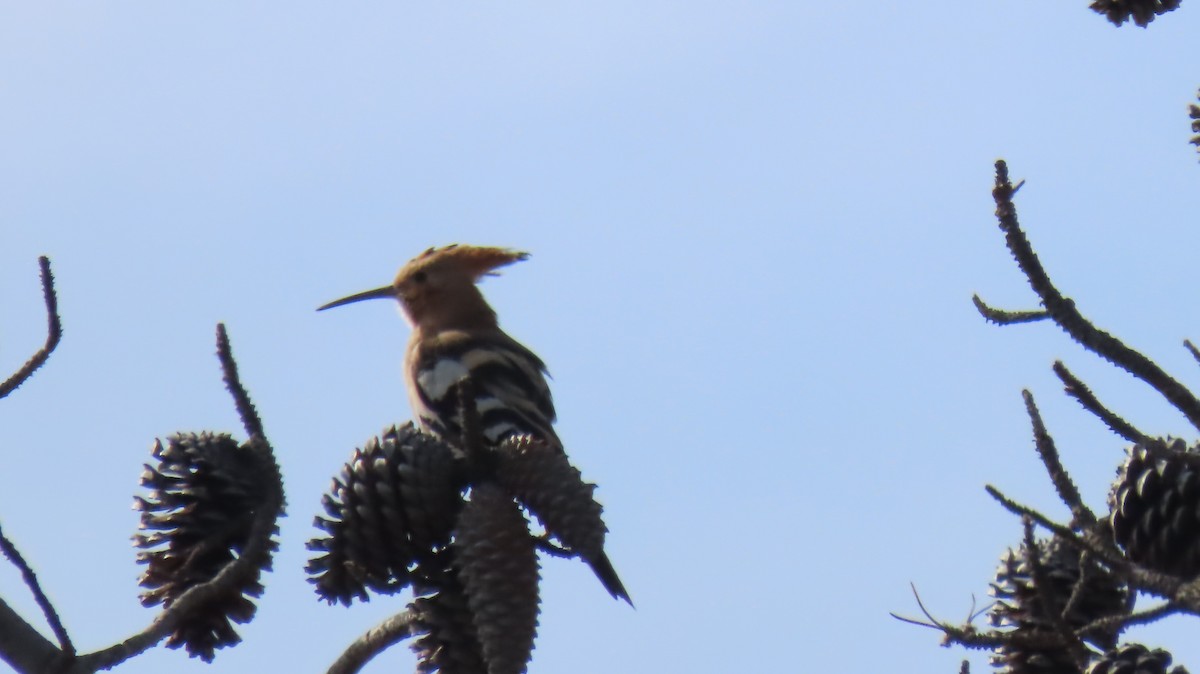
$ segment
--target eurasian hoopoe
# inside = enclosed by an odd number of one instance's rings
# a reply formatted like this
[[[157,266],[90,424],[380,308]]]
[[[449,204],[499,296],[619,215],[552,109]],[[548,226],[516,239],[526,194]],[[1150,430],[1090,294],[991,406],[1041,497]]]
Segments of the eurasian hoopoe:
[[[466,377],[472,382],[482,434],[493,444],[515,435],[534,435],[562,452],[562,444],[553,428],[556,414],[546,378],[546,367],[539,357],[499,328],[497,316],[475,284],[485,276],[497,275],[495,269],[526,259],[529,254],[504,248],[453,245],[429,249],[404,265],[391,285],[359,293],[320,306],[318,311],[368,299],[396,298],[413,329],[405,351],[403,372],[410,403],[421,427],[451,442],[458,442],[461,434],[456,385]],[[587,561],[613,598],[631,600],[606,555]]]

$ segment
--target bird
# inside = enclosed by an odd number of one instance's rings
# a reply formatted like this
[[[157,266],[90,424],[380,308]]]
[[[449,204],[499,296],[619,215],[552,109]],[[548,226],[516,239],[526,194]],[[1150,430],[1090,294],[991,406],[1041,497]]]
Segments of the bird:
[[[493,446],[512,436],[531,435],[563,453],[563,444],[553,427],[557,417],[547,378],[547,366],[535,353],[500,329],[496,311],[487,302],[477,284],[485,277],[498,275],[497,269],[528,259],[528,253],[507,248],[455,244],[427,249],[401,267],[392,284],[347,296],[320,306],[319,311],[372,299],[395,299],[412,329],[405,351],[403,369],[406,390],[419,427],[453,443],[461,437],[457,393],[458,384],[467,378],[475,397],[481,435]],[[586,560],[606,590],[616,599],[631,600],[606,553]]]

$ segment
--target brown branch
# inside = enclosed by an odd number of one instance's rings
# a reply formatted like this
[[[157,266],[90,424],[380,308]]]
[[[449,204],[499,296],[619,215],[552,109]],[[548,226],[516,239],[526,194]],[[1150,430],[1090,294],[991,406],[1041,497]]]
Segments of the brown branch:
[[[5,602],[0,598],[0,661],[5,662],[17,672],[29,674],[58,670],[65,658],[63,652],[44,637]]]
[[[1088,535],[1080,535],[1068,526],[1056,522],[1034,509],[1019,503],[1008,497],[995,487],[991,485],[985,485],[985,491],[996,500],[1008,511],[1020,517],[1027,517],[1040,526],[1057,535],[1067,542],[1082,550],[1089,550],[1107,564],[1117,569],[1126,570],[1130,568],[1130,564],[1116,551],[1107,547],[1095,544]]]
[[[36,603],[42,611],[54,634],[62,651],[70,656],[74,656],[75,650],[70,638],[60,618],[49,599],[42,589],[34,571],[14,545],[4,534],[0,527],[0,550],[4,555],[20,572],[23,580],[33,595]]]
[[[1144,434],[1121,417],[1104,407],[1086,385],[1071,373],[1061,361],[1056,361],[1053,366],[1053,370],[1063,383],[1067,394],[1078,401],[1084,408],[1102,420],[1108,428],[1121,437],[1135,444],[1144,444],[1150,440],[1149,436]]]
[[[1052,610],[1056,603],[1046,571],[1042,561],[1042,552],[1035,539],[1033,519],[1025,515],[1022,519],[1024,544],[1026,551],[1026,558],[1029,563],[1035,591],[1048,618],[1067,649],[1079,665],[1087,664],[1088,652],[1086,647],[1067,622],[1064,612]]]
[[[233,357],[226,329],[224,323],[217,323],[217,354],[222,367],[224,381],[228,390],[234,399],[234,403],[246,431],[251,440],[265,437],[261,420],[248,394],[240,382],[237,364]]]
[[[963,626],[955,626],[935,618],[925,606],[915,586],[910,583],[910,587],[919,608],[925,619],[924,621],[903,616],[892,612],[888,613],[895,619],[913,625],[935,629],[943,632],[945,643],[956,643],[968,648],[985,649],[998,647],[1004,643],[1004,635],[998,631],[979,632],[969,622]]]
[[[1189,390],[1171,377],[1150,359],[1127,346],[1117,338],[1097,328],[1080,313],[1072,300],[1063,296],[1050,280],[1019,224],[1012,198],[1015,190],[1009,179],[1007,165],[1002,159],[996,162],[996,179],[993,193],[999,225],[1005,236],[1007,246],[1052,320],[1082,346],[1135,376],[1155,389],[1189,420],[1195,428],[1200,429],[1200,400]]]
[[[976,293],[972,298],[973,303],[981,315],[987,320],[1000,325],[1008,325],[1039,321],[1051,318],[1045,310],[1015,311],[1005,310],[993,307],[985,303]]]
[[[328,669],[326,674],[353,674],[361,670],[364,665],[374,657],[391,646],[413,635],[415,626],[416,614],[409,609],[385,620],[367,631],[348,646]]]
[[[1200,351],[1189,339],[1185,339],[1183,343],[1185,347],[1197,362],[1200,363]]]
[[[49,356],[57,346],[62,336],[61,320],[57,310],[57,299],[54,287],[54,281],[48,257],[42,256],[39,261],[44,300],[48,316],[48,334],[44,345],[15,373],[0,385],[0,398],[4,398],[27,380],[39,368],[47,361]]]
[[[561,558],[575,558],[579,556],[578,553],[555,544],[550,539],[549,533],[543,535],[534,537],[534,543],[537,548],[551,556]]]
[[[1095,515],[1082,501],[1081,496],[1062,463],[1053,440],[1046,429],[1031,393],[1024,389],[1022,393],[1027,413],[1030,417],[1033,428],[1036,448],[1061,500],[1069,508],[1076,523],[1081,526],[1088,526],[1096,521]]]
[[[1123,630],[1127,627],[1152,623],[1169,616],[1185,612],[1183,608],[1173,602],[1167,602],[1141,612],[1109,616],[1098,619],[1080,628],[1079,633],[1098,632],[1102,633],[1114,630]]]
[[[1079,568],[1079,577],[1072,586],[1067,602],[1062,605],[1062,618],[1074,614],[1086,597],[1088,588],[1094,575],[1099,571],[1099,566],[1093,561],[1091,550],[1081,549],[1079,553],[1079,564],[1074,565]],[[1086,634],[1083,630],[1075,633]]]

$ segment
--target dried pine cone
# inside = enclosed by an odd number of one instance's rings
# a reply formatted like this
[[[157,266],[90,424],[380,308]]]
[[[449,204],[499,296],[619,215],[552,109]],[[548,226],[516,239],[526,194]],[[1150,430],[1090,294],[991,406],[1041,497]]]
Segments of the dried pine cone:
[[[1083,674],[1069,653],[1064,649],[1040,650],[1029,648],[1016,648],[1010,646],[997,649],[991,660],[991,664],[1006,674]]]
[[[1162,649],[1151,650],[1140,644],[1126,644],[1105,654],[1090,665],[1086,674],[1167,674],[1172,660],[1171,654]],[[1174,667],[1169,674],[1188,674],[1184,667]]]
[[[1191,120],[1191,130],[1195,135],[1190,139],[1190,143],[1196,146],[1198,151],[1200,151],[1200,106],[1194,103],[1189,105],[1189,116]]]
[[[324,553],[310,560],[307,570],[319,596],[328,601],[349,604],[354,596],[366,601],[368,589],[389,595],[421,580],[423,575],[437,573],[444,565],[436,554],[446,548],[461,502],[461,480],[450,448],[435,437],[418,431],[412,423],[386,429],[381,438],[372,438],[363,449],[356,451],[322,501],[328,517],[316,516],[314,525],[329,535],[309,541],[308,549]]]
[[[472,614],[462,587],[451,575],[441,581],[439,591],[431,596],[418,598],[409,605],[414,617],[413,633],[420,636],[414,640],[411,647],[418,657],[417,674],[430,674],[437,672],[444,674],[477,674],[485,671],[482,653]]]
[[[1115,541],[1132,561],[1160,572],[1183,578],[1192,578],[1200,572],[1200,472],[1193,465],[1200,466],[1200,449],[1195,447],[1188,449],[1182,440],[1169,441],[1156,440],[1151,447],[1135,446],[1130,448],[1109,496],[1110,520]]]
[[[1056,634],[1053,617],[1061,614],[1081,579],[1079,550],[1056,538],[1037,543],[1038,559],[1049,588],[1036,588],[1028,549],[1023,545],[1018,552],[1010,549],[1002,560],[990,589],[996,600],[989,619],[994,626],[1007,627],[1031,637]],[[1125,587],[1106,569],[1089,561],[1083,583],[1070,613],[1063,617],[1069,627],[1078,628],[1100,618],[1126,612],[1128,597]],[[993,664],[1015,674],[1061,672],[1079,672],[1071,653],[1062,647],[1039,648],[1009,644],[998,649],[992,660]],[[1117,631],[1082,634],[1084,639],[1102,648],[1111,648],[1116,644]]]
[[[459,515],[453,546],[459,578],[463,586],[489,674],[522,674],[531,656],[537,626],[539,569],[534,540],[529,534],[528,524],[519,507],[502,487],[488,482],[472,487],[470,498]]]
[[[601,518],[602,508],[593,498],[595,485],[583,481],[580,472],[570,464],[565,454],[530,436],[518,436],[505,441],[497,449],[496,480],[506,489],[539,520],[546,531],[586,559],[595,559],[602,555],[607,529]]]
[[[1119,26],[1131,18],[1137,26],[1145,27],[1158,16],[1176,9],[1180,6],[1180,0],[1094,0],[1090,6],[1093,11],[1103,15],[1113,24]]]
[[[140,532],[134,536],[135,546],[141,548],[137,560],[148,565],[139,583],[148,590],[140,596],[145,606],[162,604],[167,608],[187,590],[214,578],[222,568],[236,559],[248,541],[255,515],[263,504],[263,496],[272,489],[267,480],[277,479],[277,474],[264,465],[259,454],[247,446],[239,446],[229,435],[206,433],[170,436],[165,447],[157,440],[151,451],[158,465],[146,466],[140,483],[151,490],[146,498],[136,498],[135,508],[141,511]],[[171,648],[185,647],[190,655],[211,662],[215,649],[236,644],[241,640],[229,621],[247,623],[257,610],[250,597],[259,597],[264,590],[255,572],[230,594],[218,597],[189,615],[166,642]],[[258,570],[270,570],[271,554],[278,546],[274,539],[257,564]]]

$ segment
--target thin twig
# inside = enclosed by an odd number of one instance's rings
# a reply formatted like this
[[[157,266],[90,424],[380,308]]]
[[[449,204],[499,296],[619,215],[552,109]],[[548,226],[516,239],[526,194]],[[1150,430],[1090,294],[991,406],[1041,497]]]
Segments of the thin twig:
[[[57,299],[54,287],[54,281],[48,257],[42,256],[39,260],[40,272],[45,304],[48,316],[48,331],[47,338],[43,346],[15,373],[0,385],[0,398],[4,398],[28,379],[39,368],[45,363],[60,341],[62,336],[61,320],[57,308]]]
[[[1169,616],[1185,612],[1183,608],[1177,604],[1167,601],[1155,607],[1140,612],[1108,616],[1095,620],[1079,629],[1080,633],[1099,633],[1110,632],[1114,630],[1123,630],[1131,626],[1148,624]]]
[[[355,674],[371,659],[391,646],[413,635],[417,616],[413,611],[407,610],[401,613],[388,618],[359,637],[344,650],[326,672],[329,674]]]
[[[1088,387],[1080,380],[1071,373],[1061,361],[1056,361],[1053,366],[1053,370],[1063,383],[1067,394],[1078,401],[1085,409],[1100,418],[1110,430],[1125,439],[1135,444],[1145,444],[1150,438],[1144,434],[1121,417],[1103,406]]]
[[[985,303],[976,293],[972,298],[973,303],[981,315],[987,320],[1000,325],[1008,325],[1040,321],[1051,318],[1045,310],[1015,311],[1005,310],[993,307]]]
[[[1063,296],[1050,280],[1019,224],[1012,198],[1014,189],[1009,179],[1007,165],[1002,159],[996,162],[996,179],[993,193],[999,225],[1005,235],[1007,246],[1052,320],[1082,346],[1130,373],[1156,390],[1189,420],[1195,428],[1200,429],[1200,400],[1189,390],[1171,377],[1150,359],[1127,346],[1117,338],[1097,328],[1080,313],[1072,300]]]
[[[1067,649],[1079,665],[1087,662],[1087,648],[1071,628],[1062,612],[1054,609],[1058,602],[1043,563],[1042,550],[1035,539],[1033,519],[1025,515],[1022,519],[1024,543],[1033,581],[1034,589],[1040,601],[1045,616],[1049,619],[1055,630],[1062,639]]]
[[[69,660],[62,651],[26,621],[0,597],[0,661],[8,664],[16,672],[23,673],[58,672],[65,661]]]
[[[554,557],[565,558],[573,558],[578,557],[578,554],[570,550],[555,544],[550,539],[549,533],[543,535],[534,537],[535,546],[540,550]]]
[[[1053,440],[1045,427],[1031,393],[1023,389],[1022,393],[1027,413],[1030,417],[1033,428],[1036,448],[1061,500],[1066,504],[1077,524],[1081,526],[1088,526],[1096,521],[1095,515],[1083,502],[1080,494],[1062,463]]]
[[[1004,636],[998,632],[992,631],[981,633],[970,624],[960,627],[936,619],[925,606],[914,584],[910,583],[910,587],[917,604],[925,619],[924,621],[899,615],[893,612],[888,613],[894,618],[900,621],[918,626],[931,628],[942,632],[947,643],[956,643],[969,648],[981,649],[998,647],[1005,642]]]
[[[235,405],[248,436],[252,439],[265,437],[261,420],[248,394],[240,381],[237,364],[233,357],[226,329],[224,323],[217,323],[217,354],[222,367],[224,381],[228,390],[234,399]]]
[[[1093,560],[1093,555],[1088,549],[1079,550],[1077,567],[1079,574],[1077,580],[1073,583],[1070,594],[1060,614],[1065,618],[1075,613],[1081,603],[1086,597],[1094,576],[1099,572],[1099,568]],[[1078,634],[1087,634],[1086,630],[1079,630]]]
[[[1085,537],[1078,534],[1069,527],[1055,522],[1038,511],[1009,498],[992,485],[985,485],[985,491],[1002,505],[1006,510],[1020,517],[1028,517],[1040,526],[1052,532],[1082,550],[1090,550],[1103,560],[1106,564],[1122,570],[1129,568],[1129,563],[1122,558],[1117,552],[1094,545]]]
[[[1185,347],[1190,353],[1197,362],[1200,362],[1200,351],[1189,339],[1185,339],[1183,343]]]
[[[60,649],[69,656],[74,656],[75,650],[68,633],[59,616],[47,596],[42,589],[35,573],[21,554],[0,528],[0,550],[4,555],[20,572],[23,580],[32,593],[37,604],[43,613],[53,632],[59,644]]]

